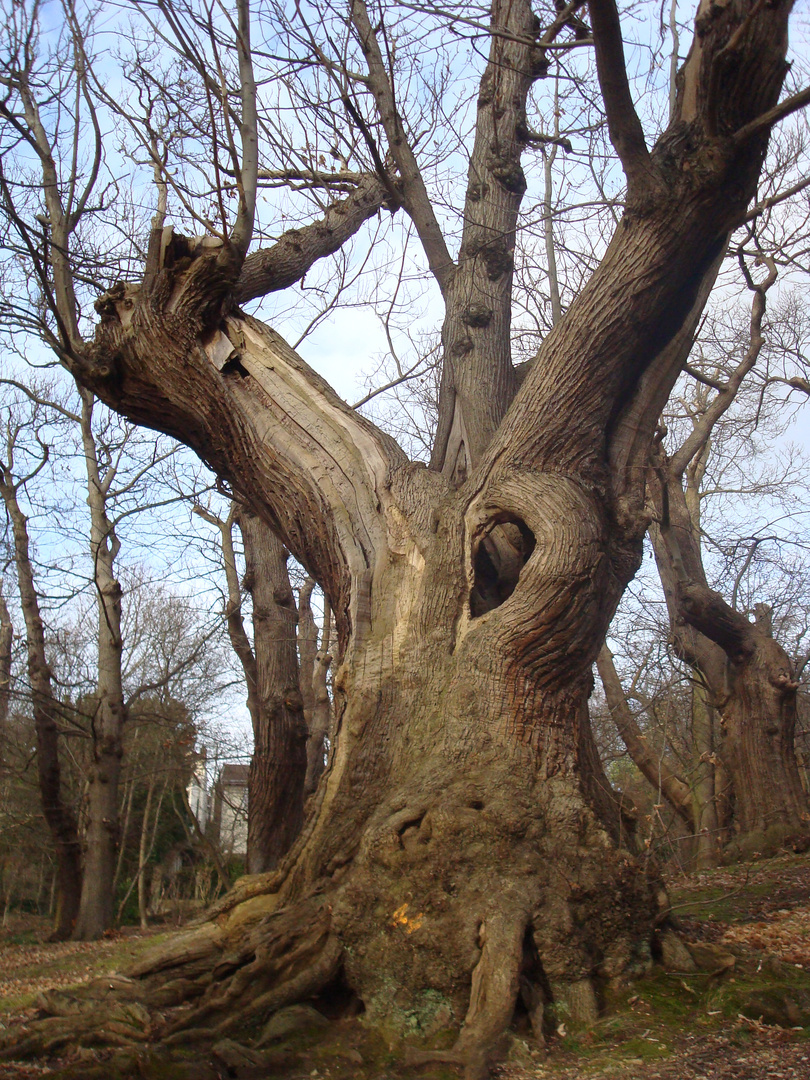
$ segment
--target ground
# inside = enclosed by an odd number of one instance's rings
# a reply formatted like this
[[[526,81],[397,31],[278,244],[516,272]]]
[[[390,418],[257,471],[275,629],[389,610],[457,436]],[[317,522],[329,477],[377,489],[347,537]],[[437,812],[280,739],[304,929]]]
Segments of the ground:
[[[507,1062],[495,1071],[500,1080],[784,1080],[810,1079],[810,855],[788,856],[669,880],[668,884],[681,939],[698,944],[695,952],[703,970],[677,971],[677,943],[662,941],[664,963],[645,979],[605,994],[603,1015],[596,1027],[583,1033],[570,1030],[564,1017],[556,1017],[546,1051],[530,1043],[528,1024],[518,1018],[507,1049]],[[78,1058],[0,1065],[2,1080],[31,1080],[47,1074],[78,1080],[113,1080],[117,1076],[137,1076],[152,1080],[371,1080],[449,1080],[454,1074],[444,1068],[408,1068],[400,1049],[392,1050],[381,1038],[364,1027],[361,1018],[346,1015],[345,1003],[323,998],[313,1003],[322,1013],[343,1016],[328,1026],[308,1007],[287,1011],[287,1034],[280,1033],[252,1061],[234,1044],[220,1044],[217,1053],[191,1060],[181,1047],[169,1058],[160,1050],[80,1051]],[[12,921],[0,934],[0,1024],[24,1021],[36,1015],[36,995],[47,988],[63,988],[120,969],[156,938],[131,931],[93,944],[47,944],[42,941],[44,926],[31,919]]]

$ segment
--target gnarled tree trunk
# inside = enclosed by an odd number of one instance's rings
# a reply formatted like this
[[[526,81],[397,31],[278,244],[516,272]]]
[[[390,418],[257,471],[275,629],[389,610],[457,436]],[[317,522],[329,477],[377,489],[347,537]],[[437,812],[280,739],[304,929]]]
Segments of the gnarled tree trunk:
[[[447,302],[445,382],[433,469],[409,461],[394,441],[344,404],[278,335],[234,307],[246,244],[243,199],[234,240],[218,247],[167,235],[157,221],[141,285],[119,285],[99,300],[95,343],[65,345],[77,375],[126,416],[162,429],[192,445],[276,533],[322,587],[335,617],[338,642],[335,678],[336,747],[302,834],[278,871],[244,884],[207,925],[133,970],[154,1005],[196,1000],[161,1029],[171,1041],[227,1034],[341,977],[364,1003],[368,1020],[418,1040],[448,1026],[457,1032],[454,1049],[440,1054],[478,1077],[522,994],[538,1033],[549,1001],[585,1022],[596,1016],[595,982],[646,969],[658,906],[654,886],[628,848],[616,801],[601,771],[587,718],[592,666],[622,591],[637,568],[646,525],[644,481],[655,422],[677,377],[730,229],[741,220],[756,183],[784,70],[787,9],[739,0],[705,11],[682,76],[672,124],[650,151],[631,102],[615,6],[608,0],[590,2],[597,64],[613,142],[629,180],[625,213],[603,261],[516,386],[508,339],[511,246],[523,180],[518,157],[527,143],[525,95],[547,60],[535,18],[525,3],[493,4],[493,43],[479,98],[480,132],[471,159],[464,241],[457,266],[441,240],[363,1],[353,0],[352,18],[397,173],[395,180]]]
[[[778,850],[784,843],[802,842],[810,831],[807,797],[802,787],[795,753],[796,693],[798,686],[789,657],[772,636],[769,614],[763,609],[754,623],[708,586],[701,558],[699,524],[678,476],[667,476],[666,462],[659,462],[657,483],[651,486],[660,522],[650,530],[671,621],[675,646],[682,658],[693,667],[708,692],[706,706],[718,711],[723,731],[715,746],[710,746],[724,766],[732,792],[731,842],[734,849],[746,853]]]

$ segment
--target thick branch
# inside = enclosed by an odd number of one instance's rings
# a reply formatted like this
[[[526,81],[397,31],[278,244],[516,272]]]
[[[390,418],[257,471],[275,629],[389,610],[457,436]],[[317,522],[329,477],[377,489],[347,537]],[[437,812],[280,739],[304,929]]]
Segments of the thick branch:
[[[348,197],[329,206],[323,218],[309,225],[284,233],[275,244],[252,253],[244,263],[234,291],[237,303],[244,304],[260,296],[287,288],[301,280],[315,262],[339,250],[347,240],[357,232],[365,222],[382,208],[389,199],[386,190],[376,174],[365,174],[361,178],[355,191]]]
[[[629,195],[632,196],[634,187],[639,184],[648,167],[649,155],[640,121],[636,112],[629,87],[619,18],[615,0],[589,0],[598,75],[607,117],[611,141],[621,161],[628,183]]]
[[[702,561],[699,523],[692,519],[681,479],[670,474],[665,459],[659,466],[650,484],[650,494],[655,506],[657,521],[650,532],[677,646],[686,662],[699,668],[715,691],[723,683],[725,664],[723,653],[736,662],[753,652],[755,629],[744,615],[730,607],[721,596],[708,586]]]
[[[770,131],[771,127],[780,120],[810,104],[810,86],[802,91],[788,98],[742,127],[733,136],[734,142],[739,145],[744,143],[762,131]]]
[[[387,556],[385,509],[390,470],[407,460],[395,442],[342,402],[328,385],[275,333],[250,318],[228,318],[219,330],[204,329],[201,312],[191,316],[201,301],[209,307],[215,297],[205,275],[219,272],[215,255],[200,254],[178,277],[165,311],[123,288],[106,295],[96,304],[103,318],[94,355],[99,361],[83,373],[102,398],[135,421],[156,425],[195,448],[219,475],[230,477],[241,497],[251,505],[326,589],[342,633],[357,621],[348,606],[360,603],[378,559]],[[155,290],[165,289],[168,267],[157,280]]]
[[[692,521],[683,488],[677,480],[666,480],[666,465],[651,473],[648,494],[657,519],[650,524],[649,533],[665,598],[672,631],[673,645],[678,656],[691,666],[700,670],[708,684],[714,687],[722,686],[726,665],[726,659],[723,649],[692,626],[682,608],[683,597],[680,586],[685,582],[695,582],[708,589],[701,557],[699,527]]]
[[[661,413],[692,349],[694,338],[703,310],[714,285],[726,251],[724,243],[713,262],[704,274],[691,309],[687,314],[677,332],[652,361],[640,380],[633,395],[615,423],[609,435],[609,449],[613,491],[630,513],[642,507],[645,495],[645,480],[652,438]]]
[[[680,584],[681,611],[691,626],[721,647],[732,660],[738,662],[753,653],[755,647],[753,626],[745,616],[731,608],[719,593],[696,581],[688,581]]]
[[[611,715],[633,762],[653,787],[662,793],[675,811],[691,830],[695,832],[695,826],[691,791],[687,783],[671,769],[661,754],[655,753],[640,729],[629,707],[613,660],[613,656],[607,645],[603,645],[597,660],[597,667]]]
[[[525,105],[533,82],[547,73],[548,61],[537,39],[537,21],[529,3],[498,0],[491,7],[489,59],[479,85],[474,142],[470,157],[458,267],[445,293],[446,315],[442,330],[443,364],[438,424],[430,465],[458,484],[478,461],[503,418],[516,390],[511,337],[512,295],[518,216],[527,184],[520,160],[530,137]]]
[[[574,469],[588,485],[604,471],[604,436],[633,403],[649,372],[657,376],[658,360],[695,312],[715,261],[724,250],[729,232],[743,220],[755,192],[767,141],[764,135],[737,146],[728,137],[777,103],[785,72],[788,8],[731,0],[726,6],[703,5],[691,52],[678,76],[679,90],[674,117],[649,156],[650,179],[643,202],[630,202],[602,262],[571,308],[547,337],[481,465],[483,474],[490,462]],[[609,20],[607,39],[616,48],[615,17],[600,6],[594,9]],[[620,111],[620,122],[634,126]]]

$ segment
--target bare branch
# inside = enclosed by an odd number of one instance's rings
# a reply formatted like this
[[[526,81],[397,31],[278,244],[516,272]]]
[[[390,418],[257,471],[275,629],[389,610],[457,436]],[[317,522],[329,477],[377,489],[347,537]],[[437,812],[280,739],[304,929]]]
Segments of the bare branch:
[[[628,83],[620,23],[615,0],[588,0],[593,28],[598,75],[607,116],[611,141],[621,161],[630,189],[640,184],[648,166],[649,155],[640,121],[637,115]]]
[[[734,143],[738,146],[743,144],[761,132],[770,130],[773,125],[786,117],[810,104],[810,86],[796,94],[789,97],[736,131],[732,137]]]
[[[694,426],[693,430],[678,451],[670,458],[669,467],[672,475],[680,477],[688,465],[706,444],[716,423],[731,405],[745,377],[757,362],[763,343],[762,322],[765,312],[767,292],[777,279],[776,265],[772,259],[763,257],[768,267],[768,275],[760,285],[754,285],[746,271],[750,286],[754,292],[751,317],[749,346],[743,359]]]
[[[790,187],[757,203],[747,214],[745,220],[747,222],[752,220],[772,207],[785,201],[807,189],[810,184],[810,177],[807,177]]]
[[[662,754],[656,753],[639,727],[630,709],[609,648],[605,643],[597,657],[597,668],[611,715],[633,762],[655,789],[660,790],[675,811],[693,832],[695,827],[691,793],[688,784],[669,767]]]
[[[454,265],[437,220],[418,165],[399,114],[390,79],[364,0],[353,0],[351,14],[368,66],[370,87],[376,100],[381,122],[385,131],[390,151],[399,171],[403,206],[413,221],[425,252],[431,270],[442,292],[446,290]]]
[[[243,304],[257,297],[284,289],[301,280],[315,262],[339,250],[348,239],[358,231],[365,221],[387,204],[388,193],[376,175],[367,173],[351,196],[329,206],[323,218],[307,226],[284,233],[273,246],[255,251],[246,259],[234,291],[237,302]]]

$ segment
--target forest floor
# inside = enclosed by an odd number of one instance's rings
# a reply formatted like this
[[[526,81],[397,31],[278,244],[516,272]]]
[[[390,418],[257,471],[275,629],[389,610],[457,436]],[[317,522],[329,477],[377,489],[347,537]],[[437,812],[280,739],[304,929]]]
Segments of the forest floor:
[[[657,967],[653,974],[609,996],[599,1024],[585,1032],[568,1031],[563,1019],[544,1051],[537,1050],[519,1024],[511,1036],[507,1060],[494,1073],[501,1080],[805,1080],[810,1080],[810,855],[794,855],[671,879],[668,884],[682,939],[702,945],[709,960],[701,971],[679,972]],[[456,1074],[443,1068],[412,1070],[398,1063],[398,1056],[357,1019],[340,1020],[326,1027],[307,1025],[306,1015],[276,1043],[265,1067],[228,1065],[214,1057],[192,1059],[144,1051],[122,1071],[122,1055],[111,1058],[103,1052],[79,1051],[79,1058],[0,1065],[1,1080],[36,1080],[47,1075],[72,1080],[110,1080],[123,1075],[156,1080],[223,1080],[227,1077],[279,1080],[447,1080]],[[37,993],[50,988],[65,988],[125,967],[140,951],[156,942],[156,932],[125,931],[97,943],[51,944],[44,942],[45,927],[28,918],[0,930],[0,1029],[35,1017]]]

